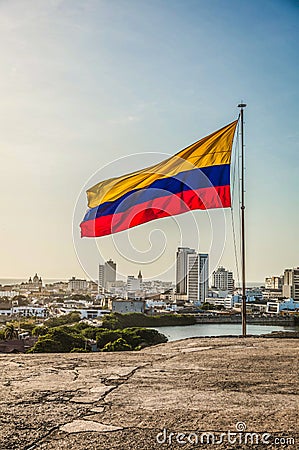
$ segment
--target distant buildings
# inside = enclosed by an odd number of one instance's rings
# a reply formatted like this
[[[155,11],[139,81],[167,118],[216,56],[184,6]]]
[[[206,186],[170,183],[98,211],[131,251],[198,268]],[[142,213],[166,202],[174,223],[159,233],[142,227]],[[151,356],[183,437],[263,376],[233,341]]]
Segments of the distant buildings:
[[[188,256],[188,264],[187,287],[187,291],[188,301],[194,304],[200,304],[205,302],[205,300],[208,296],[209,265],[209,255],[200,253],[196,254],[190,253]]]
[[[19,317],[17,318],[24,317],[28,318],[31,317],[46,318],[47,316],[47,308],[43,307],[30,305],[31,306],[14,306],[7,308],[0,308],[0,315],[10,316]]]
[[[266,311],[267,313],[276,314],[280,314],[278,313],[282,312],[299,311],[299,302],[296,302],[291,298],[280,301],[273,301],[267,302],[267,307]]]
[[[195,254],[195,250],[187,247],[179,247],[176,254],[176,293],[182,295],[186,295],[187,293],[187,285],[188,265],[188,255],[191,254]]]
[[[116,263],[111,259],[107,260],[104,265],[99,264],[98,279],[98,289],[99,293],[102,293],[109,288],[109,283],[110,285],[116,281]]]
[[[213,276],[212,287],[222,291],[228,291],[229,293],[233,293],[235,286],[234,280],[233,277],[233,273],[225,269],[224,267],[220,266],[217,270],[213,272]]]
[[[69,280],[68,285],[68,291],[75,292],[79,292],[86,291],[88,287],[88,283],[87,280],[82,279],[78,279],[74,277],[73,277]]]
[[[274,276],[270,277],[266,277],[265,280],[265,289],[270,290],[282,290],[283,280],[283,276]]]
[[[144,313],[145,311],[145,301],[141,300],[132,300],[114,299],[110,301],[109,305],[112,312],[125,313]]]
[[[197,304],[203,303],[208,296],[209,278],[209,255],[202,253],[196,253],[195,249],[192,249],[188,247],[179,247],[176,254],[176,301],[186,301],[190,303]]]
[[[264,298],[270,299],[281,298],[291,298],[295,301],[299,301],[299,267],[295,268],[289,269],[284,269],[284,274],[280,276],[274,276],[265,278],[265,285]]]
[[[283,296],[282,290],[283,282],[283,276],[273,276],[271,277],[266,277],[265,280],[265,289],[263,292],[263,298],[265,299],[269,299],[282,298]]]
[[[41,277],[40,278],[37,274],[37,272],[34,277],[31,280],[31,276],[29,279],[27,285],[29,290],[31,289],[40,291],[42,287],[43,283]]]
[[[282,295],[286,298],[293,298],[293,300],[298,301],[299,299],[299,267],[291,269],[285,269],[283,279]]]
[[[116,263],[111,259],[109,259],[109,260],[105,262],[105,268],[104,275],[105,279],[104,280],[106,284],[110,282],[115,282],[116,280]]]
[[[133,275],[129,275],[127,278],[127,291],[130,292],[132,291],[133,292],[137,291],[141,289],[141,281],[139,277],[135,278]]]

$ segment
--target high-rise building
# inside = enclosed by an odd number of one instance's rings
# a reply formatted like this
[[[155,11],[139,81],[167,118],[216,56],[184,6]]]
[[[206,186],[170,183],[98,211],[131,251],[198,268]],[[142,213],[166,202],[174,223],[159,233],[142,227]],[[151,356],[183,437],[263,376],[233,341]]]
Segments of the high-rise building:
[[[233,273],[225,269],[224,267],[220,266],[217,270],[213,272],[213,287],[214,287],[220,290],[227,291],[232,294],[234,290],[234,285],[235,285],[233,277]]]
[[[106,261],[104,265],[100,264],[99,266],[98,279],[98,285],[99,293],[102,293],[104,289],[107,289],[108,285],[108,283],[112,283],[116,281],[116,263],[110,259]]]
[[[105,286],[105,266],[101,264],[99,265],[98,280],[98,290],[99,294],[102,294],[104,292]]]
[[[283,284],[283,296],[289,298],[293,298],[293,300],[298,301],[299,299],[299,267],[291,269],[287,269],[284,271]]]
[[[110,282],[115,282],[116,280],[116,263],[110,259],[109,260],[105,262],[105,283]]]
[[[196,254],[194,249],[193,249],[186,247],[179,247],[176,254],[176,292],[177,294],[186,295],[187,293],[187,282],[188,262],[188,255],[191,254]]]
[[[188,258],[187,289],[188,301],[194,303],[204,303],[206,298],[208,297],[208,291],[209,269],[209,255],[201,253],[197,254],[189,253]]]

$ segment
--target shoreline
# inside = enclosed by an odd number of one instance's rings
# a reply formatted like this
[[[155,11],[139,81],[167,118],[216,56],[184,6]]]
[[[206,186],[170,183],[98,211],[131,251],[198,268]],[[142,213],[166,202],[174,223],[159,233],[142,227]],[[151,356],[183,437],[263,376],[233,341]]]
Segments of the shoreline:
[[[247,324],[266,325],[289,326],[295,326],[295,317],[257,317],[247,316]],[[239,324],[243,322],[241,316],[234,317],[230,316],[216,317],[205,317],[201,318],[200,316],[196,316],[196,324],[221,324],[225,323],[230,324]]]

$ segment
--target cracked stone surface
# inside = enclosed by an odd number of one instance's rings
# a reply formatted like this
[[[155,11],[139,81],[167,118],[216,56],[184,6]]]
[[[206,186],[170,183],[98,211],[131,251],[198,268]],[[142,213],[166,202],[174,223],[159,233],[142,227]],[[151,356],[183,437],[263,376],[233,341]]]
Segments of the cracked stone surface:
[[[298,339],[230,338],[197,338],[167,343],[135,352],[60,354],[0,355],[0,450],[61,450],[160,449],[167,448],[182,449],[199,448],[240,449],[257,447],[240,443],[233,445],[229,444],[179,443],[174,440],[158,443],[156,435],[166,429],[169,440],[169,433],[192,433],[236,431],[236,422],[245,422],[247,432],[271,433],[271,444],[258,444],[258,448],[284,448],[274,444],[274,438],[291,437],[296,441],[287,448],[299,448],[298,417]]]
[[[118,430],[122,429],[122,427],[118,427],[111,425],[89,420],[75,420],[71,422],[64,425],[60,427],[60,430],[64,431],[68,433],[89,432],[99,431],[100,432],[106,432]]]

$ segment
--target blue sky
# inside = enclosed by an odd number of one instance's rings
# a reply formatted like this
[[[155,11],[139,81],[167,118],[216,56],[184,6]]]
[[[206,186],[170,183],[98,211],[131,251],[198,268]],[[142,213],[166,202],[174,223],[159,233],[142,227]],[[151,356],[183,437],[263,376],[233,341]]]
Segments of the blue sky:
[[[95,275],[97,261],[110,256],[117,259],[120,274],[137,273],[140,264],[145,276],[170,279],[174,276],[173,264],[177,245],[196,246],[202,251],[209,251],[211,233],[223,241],[222,218],[226,219],[226,244],[223,251],[217,250],[211,266],[220,262],[235,271],[235,260],[232,245],[229,210],[219,215],[196,212],[193,217],[180,216],[177,224],[171,219],[164,219],[117,235],[92,241],[78,238],[79,224],[71,222],[84,216],[85,208],[81,191],[95,172],[104,177],[116,176],[158,161],[233,120],[238,114],[237,105],[242,98],[248,105],[245,112],[246,154],[248,280],[262,280],[267,275],[280,274],[284,268],[299,265],[298,222],[298,41],[299,3],[291,0],[235,1],[206,0],[104,1],[27,1],[3,0],[0,5],[1,94],[0,111],[1,159],[0,173],[1,195],[0,247],[1,251],[0,278],[29,276],[37,271],[45,277],[65,277],[84,274]],[[72,236],[73,228],[80,264],[77,259]],[[196,224],[200,227],[200,239],[193,228]],[[138,256],[131,257],[134,245]]]

